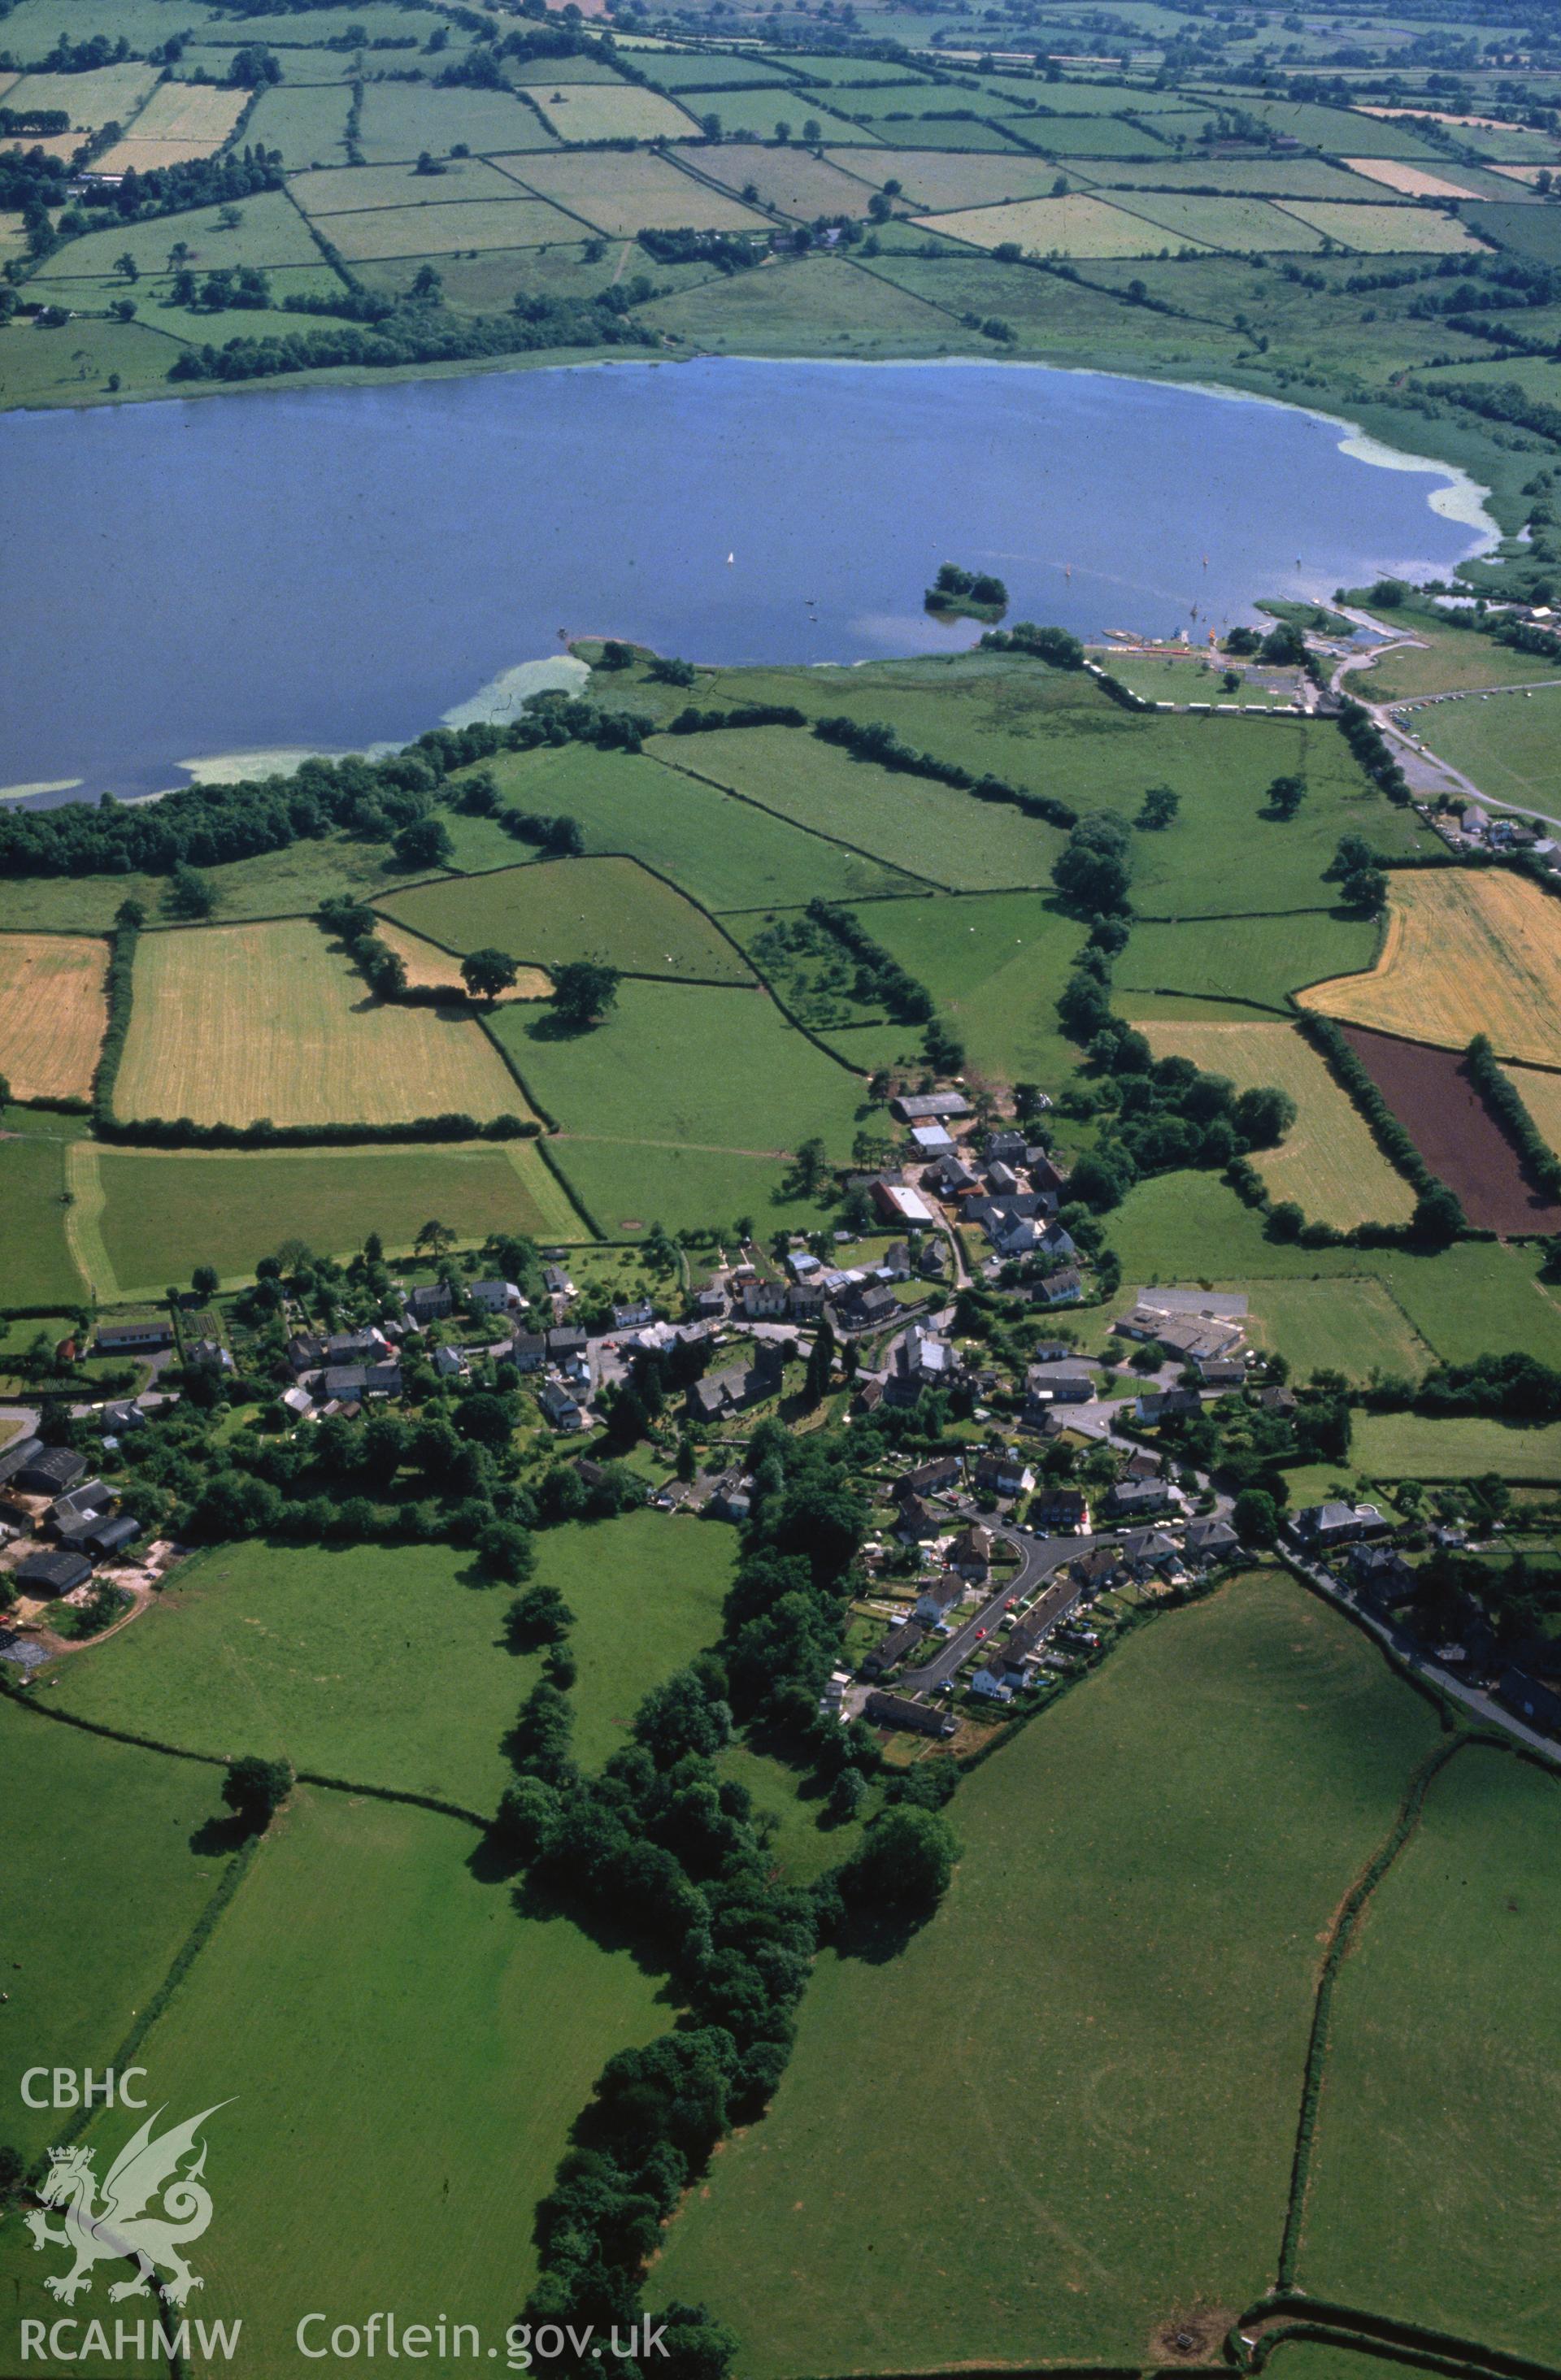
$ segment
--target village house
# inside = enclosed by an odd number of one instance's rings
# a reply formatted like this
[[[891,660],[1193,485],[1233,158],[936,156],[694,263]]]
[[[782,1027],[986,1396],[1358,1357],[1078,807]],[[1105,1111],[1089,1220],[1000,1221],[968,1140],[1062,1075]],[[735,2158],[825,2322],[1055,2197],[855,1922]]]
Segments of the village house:
[[[852,1330],[862,1330],[882,1326],[893,1319],[899,1310],[899,1303],[888,1282],[859,1281],[848,1290],[836,1309],[843,1325]]]
[[[470,1368],[467,1360],[456,1348],[441,1344],[434,1349],[432,1360],[432,1366],[438,1379],[447,1379],[464,1376]]]
[[[1152,1427],[1165,1419],[1196,1415],[1201,1411],[1201,1399],[1196,1390],[1179,1388],[1162,1391],[1150,1391],[1138,1395],[1134,1402],[1135,1417],[1140,1424]]]
[[[939,1197],[951,1199],[968,1196],[980,1190],[980,1178],[956,1152],[944,1156],[937,1165],[922,1175],[922,1187],[931,1187]]]
[[[175,1342],[171,1321],[165,1319],[100,1324],[95,1334],[94,1348],[98,1354],[145,1354],[171,1347]]]
[[[868,1695],[864,1706],[864,1717],[869,1723],[891,1727],[946,1739],[957,1733],[957,1722],[953,1716],[932,1706],[920,1703],[881,1688],[873,1688]]]
[[[895,1535],[912,1542],[922,1542],[939,1536],[947,1524],[947,1516],[933,1510],[917,1494],[902,1498],[899,1515],[895,1524]]]
[[[579,1404],[572,1391],[560,1382],[545,1382],[538,1393],[538,1401],[545,1417],[555,1429],[567,1433],[584,1427],[584,1419]]]
[[[927,1496],[957,1485],[962,1475],[960,1457],[951,1452],[931,1458],[900,1477],[895,1484],[893,1493],[896,1499],[903,1500],[912,1496]]]
[[[546,1340],[543,1334],[518,1327],[512,1336],[509,1359],[520,1372],[542,1370],[546,1361]]]
[[[929,1628],[947,1625],[965,1599],[966,1583],[957,1572],[947,1572],[921,1589],[913,1607],[913,1617]]]
[[[977,1489],[1003,1498],[1015,1498],[1033,1486],[1033,1475],[1025,1465],[1022,1456],[1012,1450],[984,1452],[978,1460],[973,1479]]]
[[[92,1478],[57,1498],[43,1515],[43,1526],[48,1534],[63,1538],[71,1536],[86,1524],[104,1516],[115,1502],[115,1492],[100,1478]]]
[[[1022,1418],[1027,1427],[1039,1427],[1055,1407],[1089,1404],[1096,1400],[1096,1388],[1090,1366],[1074,1361],[1045,1365],[1031,1365],[1026,1372],[1026,1399]]]
[[[1032,1525],[1049,1535],[1076,1535],[1087,1533],[1090,1524],[1090,1509],[1084,1490],[1063,1485],[1049,1485],[1040,1488],[1028,1514]]]
[[[1184,1531],[1184,1553],[1190,1566],[1201,1567],[1233,1557],[1238,1549],[1240,1541],[1236,1532],[1226,1521],[1212,1516],[1189,1520]]]
[[[921,1229],[933,1225],[937,1219],[932,1207],[919,1190],[880,1180],[874,1180],[871,1195],[879,1213],[893,1226],[911,1226]]]
[[[994,1541],[989,1532],[978,1524],[970,1524],[955,1537],[947,1554],[948,1564],[962,1577],[972,1584],[984,1584],[990,1573]]]
[[[615,1303],[611,1308],[612,1324],[616,1331],[635,1330],[652,1323],[656,1319],[654,1305],[647,1299],[640,1298],[620,1303]]]
[[[1511,1666],[1502,1675],[1496,1688],[1497,1699],[1520,1720],[1549,1736],[1561,1736],[1561,1693],[1521,1670]]]
[[[726,1413],[742,1410],[781,1390],[784,1374],[784,1359],[773,1342],[765,1342],[756,1345],[751,1361],[708,1374],[689,1386],[686,1397],[686,1411],[690,1418],[711,1423]]]
[[[927,1631],[920,1621],[912,1618],[902,1621],[889,1630],[867,1654],[861,1663],[861,1674],[867,1678],[876,1677],[909,1659],[925,1638]]]
[[[1080,1303],[1084,1294],[1084,1284],[1080,1274],[1076,1268],[1062,1267],[1033,1287],[1032,1295],[1034,1301],[1050,1308]]]
[[[787,1283],[779,1281],[772,1281],[756,1279],[744,1282],[742,1290],[743,1313],[747,1318],[783,1318],[787,1313],[790,1292]]]
[[[453,1311],[454,1296],[448,1283],[438,1281],[414,1287],[406,1300],[406,1308],[411,1319],[421,1326],[446,1318]]]
[[[926,1389],[949,1389],[959,1376],[961,1368],[957,1354],[950,1342],[913,1323],[895,1349],[890,1377],[885,1389],[885,1398],[891,1406],[913,1406]]]
[[[996,1127],[987,1133],[983,1144],[983,1154],[988,1162],[1012,1165],[1016,1160],[1022,1161],[1027,1154],[1027,1138],[1023,1131],[1013,1127]]]
[[[1113,1487],[1107,1498],[1107,1508],[1113,1518],[1124,1518],[1163,1510],[1182,1502],[1180,1493],[1163,1478],[1122,1478]]]
[[[478,1312],[500,1314],[520,1309],[525,1303],[518,1285],[500,1279],[477,1281],[470,1284],[466,1293],[469,1305]]]
[[[1416,1573],[1396,1549],[1381,1543],[1358,1542],[1350,1548],[1344,1566],[1350,1585],[1360,1597],[1378,1609],[1389,1610],[1411,1599],[1417,1592]]]
[[[1167,1575],[1180,1567],[1180,1551],[1175,1540],[1161,1528],[1145,1528],[1125,1532],[1120,1540],[1120,1559],[1128,1575],[1141,1583],[1156,1575]]]
[[[1376,1506],[1369,1504],[1355,1505],[1335,1501],[1299,1510],[1287,1526],[1292,1540],[1305,1552],[1318,1554],[1370,1536],[1384,1535],[1391,1525]]]

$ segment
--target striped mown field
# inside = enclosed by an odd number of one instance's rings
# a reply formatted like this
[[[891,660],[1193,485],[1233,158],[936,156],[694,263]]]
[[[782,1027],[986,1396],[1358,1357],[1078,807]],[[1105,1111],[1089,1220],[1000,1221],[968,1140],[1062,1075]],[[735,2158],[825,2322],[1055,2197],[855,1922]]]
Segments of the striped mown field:
[[[1540,889],[1504,870],[1460,868],[1394,875],[1388,931],[1376,965],[1370,972],[1323,981],[1296,995],[1302,1006],[1382,1032],[1461,1050],[1478,1032],[1488,1035],[1498,1055],[1539,1066],[1561,1067],[1561,916]]]
[[[87,1098],[106,1023],[104,983],[107,956],[106,944],[94,938],[45,934],[0,934],[0,1071],[18,1099]]]
[[[132,1016],[116,1087],[116,1111],[126,1119],[189,1117],[195,1123],[246,1123],[268,1117],[278,1125],[407,1123],[422,1116],[464,1112],[482,1122],[503,1112],[523,1113],[524,1097],[478,1022],[453,1008],[398,1006],[376,1000],[343,953],[309,920],[162,932],[143,938],[136,959]]]

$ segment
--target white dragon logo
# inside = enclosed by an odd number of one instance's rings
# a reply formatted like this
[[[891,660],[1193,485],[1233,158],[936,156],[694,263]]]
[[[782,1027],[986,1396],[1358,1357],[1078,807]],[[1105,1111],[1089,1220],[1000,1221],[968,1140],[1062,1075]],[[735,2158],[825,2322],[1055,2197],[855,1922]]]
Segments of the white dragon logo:
[[[179,2251],[204,2232],[213,2215],[213,2200],[200,2180],[205,2166],[205,2144],[187,2173],[179,2173],[180,2161],[196,2150],[198,2130],[217,2108],[212,2107],[153,2138],[152,2128],[164,2109],[154,2110],[121,2151],[103,2181],[103,2204],[97,2204],[98,2179],[92,2170],[93,2149],[79,2147],[50,2151],[50,2168],[39,2193],[45,2207],[64,2207],[63,2227],[52,2229],[43,2212],[34,2210],[25,2216],[37,2251],[55,2244],[73,2251],[77,2261],[68,2274],[45,2277],[45,2289],[67,2304],[91,2284],[91,2267],[100,2260],[135,2259],[139,2274],[110,2288],[111,2302],[150,2292],[160,2265],[171,2273],[164,2294],[177,2308],[204,2282],[191,2272]],[[161,2213],[149,2216],[144,2210],[160,2196]]]

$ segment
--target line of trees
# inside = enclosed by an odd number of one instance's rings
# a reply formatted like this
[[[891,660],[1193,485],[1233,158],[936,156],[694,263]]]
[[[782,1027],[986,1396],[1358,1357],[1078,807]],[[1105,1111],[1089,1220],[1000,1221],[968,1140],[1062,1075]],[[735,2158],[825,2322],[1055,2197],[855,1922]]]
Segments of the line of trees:
[[[813,725],[813,735],[891,771],[921,776],[972,795],[977,799],[1015,806],[1026,814],[1067,829],[1076,824],[1078,814],[1069,804],[1053,795],[1023,790],[988,772],[977,776],[958,763],[945,761],[903,741],[895,727],[884,722],[861,722],[842,715],[819,719]]]
[[[1362,770],[1396,805],[1408,806],[1412,795],[1407,778],[1369,710],[1351,697],[1341,699],[1337,722],[1348,744]]]
[[[1299,1015],[1299,1026],[1316,1047],[1369,1125],[1378,1148],[1418,1193],[1414,1230],[1418,1238],[1445,1244],[1469,1227],[1457,1196],[1435,1176],[1335,1020],[1310,1010]]]
[[[339,366],[394,368],[414,363],[457,361],[545,349],[617,346],[650,347],[658,340],[648,327],[628,321],[603,303],[551,298],[525,299],[526,313],[452,319],[430,306],[406,306],[372,327],[343,322],[308,331],[237,336],[219,348],[210,344],[182,351],[168,370],[169,381],[243,381]]]
[[[1483,1033],[1476,1035],[1468,1046],[1465,1062],[1470,1075],[1516,1149],[1531,1182],[1552,1197],[1561,1197],[1561,1162],[1537,1128],[1516,1086],[1497,1062],[1491,1040]]]

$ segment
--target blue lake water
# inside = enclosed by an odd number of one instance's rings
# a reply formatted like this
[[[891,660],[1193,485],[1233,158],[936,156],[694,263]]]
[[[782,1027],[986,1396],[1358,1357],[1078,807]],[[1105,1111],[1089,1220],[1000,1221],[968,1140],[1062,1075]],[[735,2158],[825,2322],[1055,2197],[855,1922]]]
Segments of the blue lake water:
[[[1198,389],[994,362],[872,366],[718,359],[678,365],[638,364],[29,414],[0,418],[0,465],[11,530],[0,550],[6,699],[0,706],[0,785],[145,792],[180,782],[187,763],[260,747],[348,749],[413,736],[517,663],[562,650],[565,636],[616,634],[700,661],[846,662],[969,644],[980,631],[929,622],[920,596],[942,559],[995,570],[1009,585],[1013,616],[1058,622],[1080,633],[1225,628],[1264,595],[1323,595],[1385,570],[1440,574],[1482,544],[1475,492],[1445,468],[1389,457],[1318,415]]]

